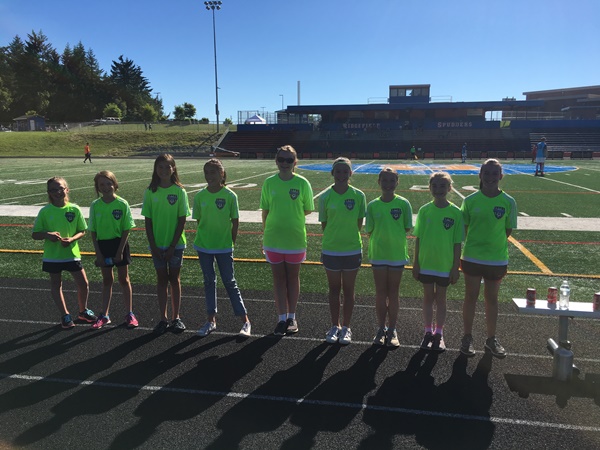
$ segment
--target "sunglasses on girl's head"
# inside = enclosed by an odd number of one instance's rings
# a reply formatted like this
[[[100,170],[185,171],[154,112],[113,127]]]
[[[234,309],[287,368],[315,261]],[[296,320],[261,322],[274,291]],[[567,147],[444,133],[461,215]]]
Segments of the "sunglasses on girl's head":
[[[277,162],[282,163],[286,162],[286,163],[290,164],[294,163],[295,159],[293,158],[291,158],[277,157]]]
[[[51,193],[61,193],[66,191],[66,188],[60,187],[62,188],[57,188],[49,189],[48,192]]]

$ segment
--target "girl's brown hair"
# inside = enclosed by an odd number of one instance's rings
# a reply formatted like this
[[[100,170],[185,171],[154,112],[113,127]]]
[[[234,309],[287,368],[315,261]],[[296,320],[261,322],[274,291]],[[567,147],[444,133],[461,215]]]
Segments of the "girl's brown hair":
[[[442,171],[432,173],[429,180],[429,185],[431,185],[432,181],[435,179],[441,179],[445,180],[450,184],[448,185],[452,185],[453,181],[449,173]]]
[[[386,173],[390,173],[394,174],[397,181],[398,181],[399,177],[397,171],[392,168],[388,166],[385,166],[380,172],[378,176],[378,182],[380,181],[383,174]]]
[[[352,170],[352,165],[351,160],[345,157],[339,157],[335,159],[332,165],[331,173],[333,176],[333,171],[335,166],[340,164],[344,164],[348,166],[351,172]]]
[[[277,148],[276,155],[276,159],[280,153],[280,152],[284,151],[285,152],[289,152],[293,154],[295,161],[299,160],[298,159],[297,153],[295,149],[290,145],[284,145],[284,146]],[[292,172],[295,172],[295,165],[292,169]]]
[[[156,192],[158,187],[160,183],[160,178],[157,173],[157,166],[162,162],[166,162],[173,168],[173,172],[170,178],[172,183],[182,188],[183,186],[179,179],[175,161],[172,155],[165,153],[158,156],[155,161],[154,166],[152,177],[150,184],[148,188],[153,192]]]
[[[222,177],[221,183],[222,187],[226,185],[226,171],[221,161],[215,158],[211,158],[205,163],[204,168],[205,170],[208,166],[212,166],[217,168],[220,172]]]
[[[94,178],[94,184],[97,195],[100,197],[101,195],[99,191],[99,187],[98,183],[100,178],[102,177],[106,178],[110,180],[114,187],[115,193],[118,189],[118,183],[115,175],[110,171],[105,170],[97,173]]]
[[[53,204],[53,200],[50,194],[50,185],[53,183],[64,183],[65,189],[66,189],[65,194],[65,202],[69,202],[68,191],[68,185],[66,181],[63,177],[59,177],[55,176],[47,180],[47,188],[49,203]]]

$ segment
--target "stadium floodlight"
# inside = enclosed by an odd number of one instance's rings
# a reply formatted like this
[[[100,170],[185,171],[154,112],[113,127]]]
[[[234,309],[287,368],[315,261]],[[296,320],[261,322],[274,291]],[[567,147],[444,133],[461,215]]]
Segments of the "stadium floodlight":
[[[216,100],[215,107],[217,127],[216,131],[219,132],[219,111],[218,90],[217,61],[216,33],[215,20],[215,10],[221,10],[222,1],[205,1],[204,4],[207,10],[212,11],[213,29],[214,56],[215,80],[215,96]]]

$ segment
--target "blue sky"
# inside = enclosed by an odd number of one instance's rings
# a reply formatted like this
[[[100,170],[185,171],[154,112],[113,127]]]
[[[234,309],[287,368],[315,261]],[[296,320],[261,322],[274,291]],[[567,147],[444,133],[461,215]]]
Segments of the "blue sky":
[[[285,105],[298,105],[298,80],[300,84],[300,103],[304,105],[327,104],[362,104],[387,98],[389,84],[430,84],[433,100],[472,101],[500,100],[504,97],[524,98],[523,92],[600,84],[600,3],[596,0],[509,0],[502,2],[474,0],[382,0],[366,1],[344,0],[261,0],[223,0],[222,10],[216,12],[217,49],[220,116],[232,118],[235,124],[239,110],[274,111]],[[57,2],[0,0],[0,46],[7,45],[16,34],[25,39],[28,33],[41,30],[60,54],[67,44],[74,45],[81,41],[85,47],[94,51],[102,68],[108,72],[112,61],[123,55],[141,67],[155,94],[160,92],[167,114],[177,105],[188,101],[197,107],[197,116],[215,120],[215,97],[212,16],[201,0],[119,0],[82,1],[64,0]]]

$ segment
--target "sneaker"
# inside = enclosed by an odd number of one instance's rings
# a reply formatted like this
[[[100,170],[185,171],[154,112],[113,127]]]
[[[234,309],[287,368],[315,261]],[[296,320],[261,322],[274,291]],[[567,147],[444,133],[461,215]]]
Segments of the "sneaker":
[[[443,335],[439,333],[434,333],[431,345],[431,350],[435,352],[441,353],[445,351],[446,350],[445,341],[444,343]]]
[[[298,325],[296,319],[288,318],[286,322],[286,334],[294,334],[298,332]]]
[[[186,328],[186,327],[180,318],[175,318],[171,323],[171,327],[170,327],[174,333],[182,333]]]
[[[473,344],[473,339],[471,334],[465,334],[462,339],[460,350],[462,354],[471,357],[475,355],[475,352]]]
[[[352,332],[350,328],[348,327],[343,326],[339,334],[339,337],[338,342],[343,345],[347,345],[351,343],[352,339]]]
[[[273,334],[276,336],[283,336],[286,334],[287,328],[287,322],[285,321],[280,321],[278,322]]]
[[[485,347],[488,350],[492,353],[492,355],[498,358],[506,358],[506,352],[503,346],[498,341],[495,336],[490,337],[486,340]]]
[[[153,333],[156,335],[161,335],[165,333],[168,327],[168,322],[160,320],[154,328]]]
[[[332,326],[332,327],[326,334],[325,341],[328,343],[333,344],[337,342],[339,337],[340,329],[338,326]]]
[[[203,337],[207,336],[211,333],[217,329],[216,322],[208,321],[197,331],[197,336]]]
[[[431,332],[427,331],[425,334],[420,345],[420,348],[424,350],[429,350],[433,340],[433,336]]]
[[[386,339],[388,348],[389,347],[399,347],[400,345],[398,338],[396,329],[389,329],[386,334]]]
[[[94,329],[100,329],[105,325],[111,323],[111,322],[109,317],[104,315],[100,315],[97,319],[92,325],[93,330]]]
[[[63,329],[68,329],[74,327],[75,325],[70,314],[65,314],[61,319],[61,325]]]
[[[97,317],[90,309],[86,309],[78,314],[78,319],[84,321],[88,323],[92,323],[96,322],[97,318]]]
[[[373,344],[376,345],[381,346],[385,345],[386,336],[386,332],[387,330],[384,326],[383,328],[379,328],[373,340]]]
[[[244,323],[239,333],[239,335],[243,337],[247,337],[251,336],[251,323],[248,321]]]
[[[126,316],[125,321],[126,327],[129,328],[133,328],[138,327],[139,324],[137,319],[133,312],[129,312]]]

